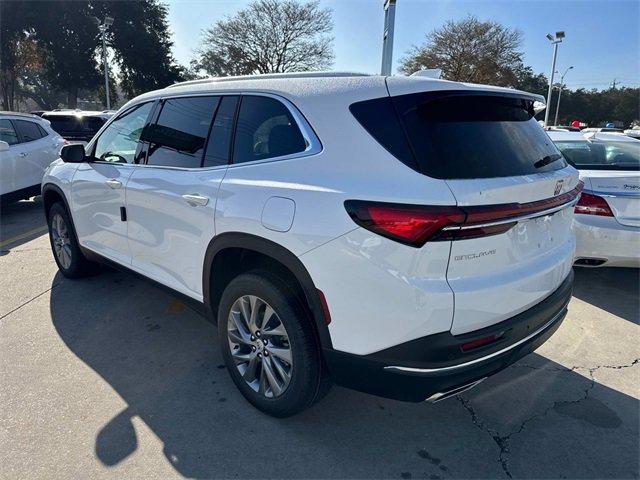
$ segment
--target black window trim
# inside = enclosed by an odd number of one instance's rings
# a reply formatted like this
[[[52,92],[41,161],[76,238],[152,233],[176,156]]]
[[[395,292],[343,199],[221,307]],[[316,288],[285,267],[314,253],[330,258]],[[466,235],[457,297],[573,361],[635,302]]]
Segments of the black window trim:
[[[30,119],[16,119],[6,118],[12,125],[17,136],[19,140],[19,143],[13,145],[19,145],[26,144],[46,138],[48,134],[37,139],[29,140],[24,140],[23,136],[17,127],[15,123],[17,121],[23,121],[33,123],[43,131],[46,132],[37,122]]]
[[[109,162],[95,158],[95,151],[99,138],[103,135],[105,130],[115,121],[121,118],[126,114],[130,112],[134,109],[146,104],[152,104],[152,108],[145,122],[145,127],[150,123],[156,113],[158,100],[149,100],[147,101],[143,101],[130,106],[112,117],[106,122],[103,125],[86,146],[85,149],[87,156],[91,157],[91,163],[107,164],[121,166],[128,166],[130,167],[142,165],[137,163],[119,163]],[[138,140],[134,157],[135,160],[139,157],[143,144]],[[146,159],[146,151],[145,153],[145,161]]]

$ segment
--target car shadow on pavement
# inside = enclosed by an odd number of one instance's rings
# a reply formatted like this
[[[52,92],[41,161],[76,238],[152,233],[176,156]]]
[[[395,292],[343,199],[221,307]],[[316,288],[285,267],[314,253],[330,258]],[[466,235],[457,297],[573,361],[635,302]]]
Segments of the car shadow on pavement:
[[[410,404],[383,399],[336,387],[320,404],[290,419],[275,419],[262,414],[250,406],[237,391],[226,372],[217,345],[215,327],[165,293],[129,275],[117,272],[106,272],[99,276],[73,282],[57,274],[51,292],[50,311],[56,331],[71,351],[112,386],[127,404],[125,410],[113,412],[112,419],[96,433],[95,456],[106,466],[116,466],[135,453],[141,440],[131,420],[136,417],[143,421],[162,442],[164,455],[179,474],[194,478],[505,478],[512,477],[547,478],[629,478],[638,476],[638,399],[597,383],[598,370],[570,370],[535,353],[462,396],[434,404]]]
[[[575,267],[575,279],[573,295],[581,300],[591,304],[612,314],[636,324],[640,325],[640,306],[638,301],[640,289],[640,269],[634,268],[599,268]],[[608,288],[601,288],[604,284]]]
[[[0,205],[0,256],[6,255],[11,249],[16,248],[36,238],[46,234],[47,230],[45,218],[43,211],[42,201],[40,195],[27,200]]]

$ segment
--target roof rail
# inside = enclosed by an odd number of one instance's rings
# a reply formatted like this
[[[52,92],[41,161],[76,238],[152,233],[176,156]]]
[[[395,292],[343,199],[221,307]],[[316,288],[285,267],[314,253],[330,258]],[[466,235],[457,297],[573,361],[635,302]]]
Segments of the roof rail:
[[[21,112],[7,111],[0,111],[0,116],[3,115],[18,116],[28,118],[34,118],[39,119],[42,118],[38,116],[30,113]]]
[[[370,76],[370,74],[358,72],[338,71],[315,71],[313,72],[298,72],[276,73],[249,75],[221,77],[212,77],[176,83],[166,88],[171,88],[181,86],[211,83],[250,80],[273,79],[302,78],[322,78]]]

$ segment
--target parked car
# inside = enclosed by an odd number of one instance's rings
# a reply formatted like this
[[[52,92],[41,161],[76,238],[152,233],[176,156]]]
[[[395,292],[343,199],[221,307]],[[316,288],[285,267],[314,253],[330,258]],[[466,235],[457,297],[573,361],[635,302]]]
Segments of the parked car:
[[[41,117],[51,122],[51,127],[65,139],[71,142],[78,143],[86,145],[113,114],[109,111],[100,112],[96,111],[68,110],[55,110],[57,111],[45,112]]]
[[[610,133],[623,134],[623,129],[611,127],[591,127],[580,130],[583,133]]]
[[[40,194],[41,183],[44,172],[51,162],[57,159],[64,140],[55,132],[51,128],[48,122],[34,115],[10,112],[0,112],[0,201],[4,203],[18,200]]]
[[[636,127],[630,129],[624,130],[624,134],[632,138],[636,139],[640,139],[640,127],[636,126]]]
[[[622,135],[606,133],[592,133],[584,135],[570,132],[548,132],[551,138],[562,152],[567,161],[579,170],[581,180],[585,183],[585,189],[575,209],[574,229],[577,237],[576,265],[591,266],[640,267],[640,142]]]
[[[406,401],[437,401],[468,389],[545,343],[562,322],[571,296],[575,240],[570,228],[582,183],[534,118],[533,103],[542,97],[505,88],[466,84],[422,77],[390,77],[349,74],[299,73],[191,81],[142,95],[126,104],[87,146],[68,145],[43,178],[44,202],[54,257],[62,274],[73,279],[86,274],[97,260],[131,270],[170,289],[218,324],[220,348],[232,380],[251,404],[274,416],[288,416],[306,408],[323,396],[332,382],[374,394]]]

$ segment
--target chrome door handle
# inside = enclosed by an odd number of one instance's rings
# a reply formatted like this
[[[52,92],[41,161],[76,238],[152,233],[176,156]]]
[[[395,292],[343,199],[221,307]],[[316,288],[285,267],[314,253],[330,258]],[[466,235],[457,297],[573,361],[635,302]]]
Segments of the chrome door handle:
[[[186,194],[181,197],[188,203],[192,206],[206,206],[208,203],[209,199],[210,198],[195,194]]]
[[[110,179],[105,182],[109,187],[113,189],[117,189],[122,187],[122,183],[121,182],[114,179]]]

